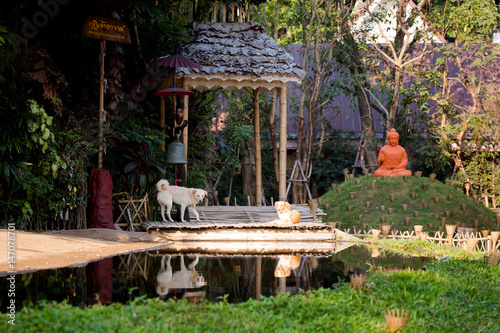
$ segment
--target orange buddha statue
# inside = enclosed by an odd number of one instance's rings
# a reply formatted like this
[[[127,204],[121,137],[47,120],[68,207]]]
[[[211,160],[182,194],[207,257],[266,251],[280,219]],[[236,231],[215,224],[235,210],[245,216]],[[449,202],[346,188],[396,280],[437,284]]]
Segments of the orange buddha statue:
[[[387,176],[392,177],[409,176],[413,175],[411,171],[406,169],[408,162],[406,150],[398,144],[399,140],[399,135],[393,127],[388,134],[387,137],[388,144],[382,147],[379,153],[377,160],[379,167],[374,173],[375,177]]]

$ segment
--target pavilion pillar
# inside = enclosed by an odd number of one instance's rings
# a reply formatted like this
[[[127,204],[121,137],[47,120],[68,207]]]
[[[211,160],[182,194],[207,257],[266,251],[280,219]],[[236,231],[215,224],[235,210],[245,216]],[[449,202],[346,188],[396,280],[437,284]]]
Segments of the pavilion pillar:
[[[279,144],[279,201],[286,201],[286,176],[287,144],[287,86],[285,85],[280,88],[280,121]]]
[[[259,90],[258,88],[254,90],[253,98],[254,120],[254,134],[255,156],[255,167],[256,187],[255,194],[256,206],[262,206],[262,169],[261,146],[260,134],[259,95]]]

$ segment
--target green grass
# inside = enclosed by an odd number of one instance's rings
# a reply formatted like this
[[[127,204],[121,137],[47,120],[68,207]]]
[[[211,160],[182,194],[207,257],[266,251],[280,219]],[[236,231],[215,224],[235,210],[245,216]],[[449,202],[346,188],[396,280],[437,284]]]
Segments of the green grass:
[[[484,252],[474,251],[468,251],[458,247],[445,247],[445,246],[425,241],[410,239],[385,239],[381,238],[376,240],[372,237],[368,237],[364,245],[372,252],[376,247],[382,255],[389,253],[392,253],[400,255],[404,257],[426,257],[436,259],[447,257],[457,259],[478,260],[483,258],[485,254]]]
[[[184,300],[164,302],[158,299],[140,299],[126,305],[116,304],[105,306],[98,305],[83,309],[63,303],[48,303],[37,308],[20,310],[16,315],[16,326],[9,325],[6,318],[0,322],[0,332],[240,332],[383,332],[387,327],[383,314],[384,310],[405,309],[410,313],[404,332],[500,332],[500,265],[490,266],[480,260],[449,260],[428,265],[425,270],[414,271],[408,270],[389,273],[373,273],[368,277],[366,290],[350,290],[348,284],[342,284],[335,290],[325,289],[303,292],[296,295],[280,294],[276,297],[264,298],[260,301],[251,300],[241,304],[230,304],[225,301],[214,303],[203,301],[195,306]]]
[[[327,215],[323,217],[323,222],[342,222],[342,229],[357,226],[361,228],[363,223],[368,224],[368,229],[375,228],[380,224],[389,224],[393,229],[406,230],[414,225],[424,225],[424,231],[436,231],[441,224],[440,217],[444,217],[444,211],[450,211],[450,217],[446,220],[445,224],[454,224],[458,221],[463,226],[474,228],[474,219],[479,220],[479,229],[500,230],[497,225],[495,213],[480,203],[474,204],[472,197],[467,197],[464,193],[437,180],[431,183],[428,177],[409,177],[408,181],[404,182],[402,177],[390,177],[385,180],[375,177],[360,176],[337,185],[342,191],[332,190],[322,196],[323,200],[321,207]],[[411,217],[410,225],[405,225],[404,217]],[[379,222],[381,215],[386,217],[386,223]],[[393,214],[389,215],[386,208],[394,208]],[[350,191],[355,193],[354,200],[349,197]],[[408,209],[404,212],[402,204],[408,204]],[[413,211],[419,211],[419,216],[414,218]],[[428,202],[428,207],[424,209],[422,201]],[[354,210],[348,211],[347,205],[354,206]],[[390,199],[391,193],[396,197],[392,203]],[[324,204],[331,204],[329,209],[324,209]],[[467,209],[462,211],[462,204],[467,204]],[[361,180],[360,186],[356,184],[356,178]],[[368,200],[371,204],[369,209],[365,206]],[[415,199],[411,199],[410,193],[415,193]],[[429,223],[435,224],[431,230],[428,226]],[[386,207],[385,211],[379,210],[382,205]],[[422,184],[427,184],[428,189],[423,189]],[[439,203],[435,202],[434,197],[439,197]],[[371,189],[371,183],[375,183],[375,189]],[[357,218],[359,214],[363,215],[362,219]],[[433,214],[439,214],[438,219]]]

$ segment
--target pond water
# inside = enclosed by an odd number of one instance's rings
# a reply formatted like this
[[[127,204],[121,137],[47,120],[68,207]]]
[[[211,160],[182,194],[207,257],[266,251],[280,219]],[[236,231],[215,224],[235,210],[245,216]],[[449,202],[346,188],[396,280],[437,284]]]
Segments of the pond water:
[[[16,307],[33,306],[42,300],[66,301],[70,304],[81,307],[95,303],[97,294],[101,304],[117,302],[124,303],[141,296],[147,298],[160,297],[164,299],[188,297],[191,302],[196,302],[202,297],[214,302],[226,297],[229,302],[234,303],[243,302],[251,298],[260,299],[260,295],[271,296],[284,291],[294,294],[301,290],[324,288],[334,288],[340,282],[348,282],[350,274],[366,272],[370,269],[421,269],[433,260],[423,257],[404,258],[396,255],[380,256],[364,247],[356,245],[337,253],[304,253],[261,255],[234,254],[217,256],[186,251],[174,253],[166,249],[117,256],[90,263],[84,267],[70,267],[53,270],[46,270],[16,275]],[[6,312],[8,285],[7,276],[0,277],[1,312]]]

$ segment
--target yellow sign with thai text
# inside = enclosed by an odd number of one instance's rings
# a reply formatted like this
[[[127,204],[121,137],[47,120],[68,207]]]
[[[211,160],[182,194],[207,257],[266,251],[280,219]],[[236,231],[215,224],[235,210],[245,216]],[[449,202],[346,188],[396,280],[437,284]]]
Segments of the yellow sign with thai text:
[[[131,43],[129,29],[125,22],[118,20],[103,18],[99,17],[89,16],[86,20],[83,29],[82,36],[88,37],[125,43]]]

